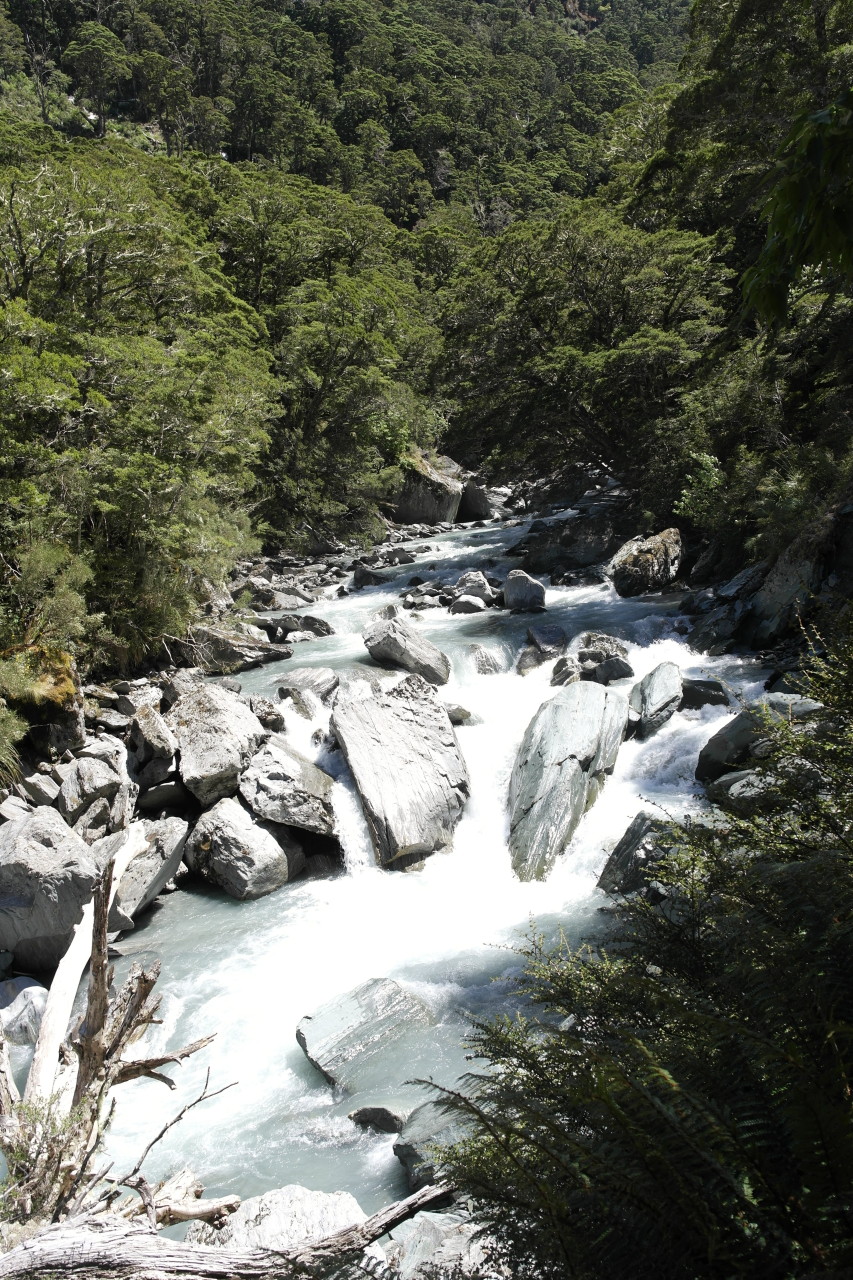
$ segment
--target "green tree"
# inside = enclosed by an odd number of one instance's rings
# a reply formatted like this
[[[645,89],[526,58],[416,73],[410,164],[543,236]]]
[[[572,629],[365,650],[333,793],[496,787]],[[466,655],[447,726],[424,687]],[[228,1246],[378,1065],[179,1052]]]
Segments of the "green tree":
[[[97,133],[100,138],[105,134],[107,113],[112,96],[119,84],[131,75],[131,64],[125,48],[116,35],[106,27],[96,22],[86,22],[81,25],[74,39],[66,48],[63,55],[64,61],[72,67],[84,93],[94,106],[97,118]]]

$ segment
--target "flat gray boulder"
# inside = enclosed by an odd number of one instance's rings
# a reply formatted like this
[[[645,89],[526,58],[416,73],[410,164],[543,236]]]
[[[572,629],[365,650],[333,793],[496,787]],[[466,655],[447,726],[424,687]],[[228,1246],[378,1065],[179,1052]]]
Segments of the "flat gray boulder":
[[[371,656],[381,664],[401,668],[420,676],[435,686],[447,683],[450,673],[450,661],[436,646],[399,618],[374,620],[363,634],[363,641]]]
[[[504,603],[508,609],[520,612],[545,610],[545,589],[543,584],[522,570],[512,570],[508,575],[504,585]]]
[[[143,705],[135,713],[130,723],[128,739],[128,766],[131,774],[142,791],[163,782],[174,775],[178,742],[159,711],[151,705]]]
[[[301,1019],[296,1029],[296,1039],[308,1059],[330,1083],[353,1093],[364,1087],[365,1078],[377,1061],[380,1066],[390,1047],[405,1038],[412,1029],[433,1026],[437,1020],[430,1008],[392,979],[382,978],[368,981],[349,993],[329,1002],[314,1013]]]
[[[683,693],[682,679],[679,667],[673,662],[665,662],[660,664],[633,686],[629,699],[629,713],[637,738],[646,739],[671,718],[681,704]]]
[[[240,774],[266,736],[266,732],[254,713],[243,703],[238,695],[218,685],[206,683],[196,685],[180,696],[165,718],[166,725],[177,741],[180,749],[180,774],[185,785],[203,806],[210,806],[225,797],[234,795],[238,788]]]
[[[334,833],[334,813],[331,797],[333,781],[330,776],[291,747],[283,737],[277,735],[264,744],[254,756],[240,778],[239,791],[244,801],[258,818],[326,835]]]
[[[449,845],[470,791],[468,773],[448,714],[425,679],[411,675],[391,690],[363,698],[354,693],[339,697],[329,726],[344,753],[355,780],[379,865],[403,867]]]
[[[204,671],[210,674],[223,674],[250,669],[271,662],[289,658],[293,652],[288,645],[269,643],[265,633],[252,625],[233,622],[228,628],[197,625],[191,630],[191,645],[186,646],[187,655],[198,660]],[[276,607],[287,608],[291,606],[291,597],[275,598]]]
[[[622,695],[592,682],[579,682],[563,687],[537,710],[526,731],[510,778],[510,849],[513,867],[520,880],[546,879],[558,856],[565,850],[587,808],[597,795],[606,774],[611,773],[627,726],[628,702]]]
[[[87,844],[74,833],[55,809],[43,807],[33,813],[0,825],[0,950],[12,951],[16,967],[41,972],[55,968],[68,946],[74,929],[94,891],[98,868]]]
[[[110,929],[125,930],[134,928],[134,922],[151,904],[177,872],[182,864],[189,827],[187,822],[177,816],[155,820],[142,820],[147,842],[145,846],[132,860],[123,874],[110,913]],[[92,853],[102,870],[138,826],[134,825],[126,832],[107,837],[93,844]]]
[[[259,822],[235,799],[225,797],[201,817],[186,844],[185,857],[188,866],[234,898],[241,900],[259,898],[281,887],[305,870],[305,856],[302,848],[285,828]]]
[[[821,704],[797,694],[768,693],[750,704],[709,739],[699,754],[695,775],[698,781],[708,782],[746,766],[759,744],[767,739],[767,721],[783,719],[798,722],[814,718],[822,709]]]
[[[62,781],[57,800],[57,808],[67,822],[87,843],[127,827],[138,792],[138,786],[130,780],[127,769],[128,757],[124,744],[114,737],[107,735],[87,744],[78,753]]]
[[[192,1223],[186,1235],[187,1242],[225,1248],[235,1252],[266,1250],[286,1251],[307,1243],[317,1241],[346,1228],[364,1222],[367,1216],[353,1196],[346,1192],[319,1193],[297,1185],[288,1185],[245,1200],[235,1212],[227,1216],[220,1227],[200,1222]]]

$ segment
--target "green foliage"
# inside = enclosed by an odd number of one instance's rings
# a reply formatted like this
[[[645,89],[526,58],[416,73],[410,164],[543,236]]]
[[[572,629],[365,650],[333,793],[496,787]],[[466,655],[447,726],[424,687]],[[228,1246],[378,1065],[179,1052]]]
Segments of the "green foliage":
[[[654,866],[655,892],[620,902],[612,941],[574,951],[567,943],[550,952],[535,941],[525,952],[527,968],[520,984],[528,1014],[476,1027],[473,1048],[489,1069],[467,1079],[466,1095],[445,1099],[473,1125],[473,1137],[445,1154],[449,1175],[478,1200],[478,1218],[495,1242],[495,1255],[518,1276],[639,1277],[802,1276],[845,1274],[853,1262],[850,1204],[853,1187],[853,1127],[848,1099],[853,1047],[850,965],[853,960],[853,815],[849,779],[853,758],[853,644],[849,632],[812,663],[804,688],[826,707],[818,722],[766,724],[773,751],[763,770],[776,798],[767,812],[717,828],[693,827],[679,833],[673,850]]]

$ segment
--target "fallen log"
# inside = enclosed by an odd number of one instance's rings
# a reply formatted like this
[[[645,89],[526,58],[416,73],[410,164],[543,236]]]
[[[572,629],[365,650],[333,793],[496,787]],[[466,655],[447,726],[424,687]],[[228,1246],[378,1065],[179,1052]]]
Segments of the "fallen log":
[[[326,1238],[286,1251],[232,1252],[224,1248],[192,1245],[159,1237],[148,1226],[112,1216],[70,1220],[55,1225],[0,1256],[0,1280],[56,1280],[56,1276],[84,1276],[89,1280],[284,1280],[323,1280],[382,1236],[421,1211],[442,1207],[452,1199],[453,1189],[445,1185],[431,1185],[387,1207],[360,1224],[342,1230]]]

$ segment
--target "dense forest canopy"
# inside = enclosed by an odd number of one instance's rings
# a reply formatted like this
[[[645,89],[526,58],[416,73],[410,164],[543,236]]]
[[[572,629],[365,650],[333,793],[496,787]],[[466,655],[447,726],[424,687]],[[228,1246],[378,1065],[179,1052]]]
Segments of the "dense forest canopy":
[[[307,545],[315,532],[365,534],[413,445],[440,446],[494,476],[581,466],[607,472],[637,487],[650,522],[678,518],[725,548],[767,550],[843,492],[850,473],[849,293],[851,5],[841,0],[743,0],[731,5],[665,0],[578,4],[425,0],[140,0],[8,0],[0,10],[0,253],[2,257],[2,646],[73,646],[85,660],[136,661],[184,630],[208,581],[251,546]]]

